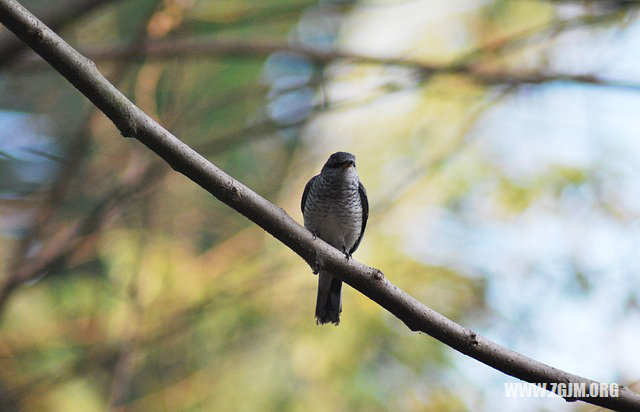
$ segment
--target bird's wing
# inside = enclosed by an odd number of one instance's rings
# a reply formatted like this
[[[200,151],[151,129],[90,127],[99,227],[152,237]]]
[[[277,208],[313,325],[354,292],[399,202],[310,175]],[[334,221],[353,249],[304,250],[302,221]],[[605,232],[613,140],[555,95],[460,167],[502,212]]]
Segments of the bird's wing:
[[[301,202],[301,209],[304,215],[305,206],[309,191],[314,182],[319,176],[320,175],[316,175],[309,180],[304,189]]]
[[[362,208],[362,222],[361,231],[357,240],[353,247],[349,253],[352,254],[358,247],[363,237],[367,222],[368,218],[369,210],[369,206],[367,193],[364,187],[360,181],[359,183],[358,192],[359,192]]]

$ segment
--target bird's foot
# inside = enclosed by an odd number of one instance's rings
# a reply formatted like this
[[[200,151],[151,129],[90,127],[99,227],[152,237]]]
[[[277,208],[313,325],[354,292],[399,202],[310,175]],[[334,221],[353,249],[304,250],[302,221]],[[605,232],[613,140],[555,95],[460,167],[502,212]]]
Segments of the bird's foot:
[[[322,268],[322,263],[318,257],[317,253],[314,253],[314,258],[310,265],[312,269],[312,273],[315,275],[319,275],[318,274]]]

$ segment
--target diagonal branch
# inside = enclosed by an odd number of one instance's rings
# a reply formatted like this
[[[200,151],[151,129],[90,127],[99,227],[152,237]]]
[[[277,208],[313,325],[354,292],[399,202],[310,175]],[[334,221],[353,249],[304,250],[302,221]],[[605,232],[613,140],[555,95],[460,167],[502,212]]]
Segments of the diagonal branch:
[[[459,325],[422,304],[388,281],[381,271],[352,260],[345,260],[341,253],[312,234],[296,222],[280,208],[272,204],[212,164],[157,123],[133,104],[103,77],[92,62],[82,56],[14,0],[0,0],[0,21],[31,47],[106,114],[125,137],[135,137],[165,160],[172,168],[188,177],[222,201],[254,222],[279,240],[300,256],[312,267],[319,267],[346,282],[385,308],[405,323],[411,330],[424,332],[457,350],[505,373],[532,383],[584,383],[588,385],[597,382],[554,368],[506,348]],[[623,411],[640,411],[640,395],[620,386],[619,397],[586,397],[578,399],[597,405]]]

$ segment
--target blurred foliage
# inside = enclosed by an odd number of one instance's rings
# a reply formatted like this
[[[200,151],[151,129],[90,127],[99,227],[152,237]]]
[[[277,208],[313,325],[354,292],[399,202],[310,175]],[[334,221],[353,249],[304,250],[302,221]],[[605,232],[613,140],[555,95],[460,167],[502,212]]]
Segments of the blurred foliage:
[[[345,288],[343,321],[339,328],[317,327],[313,321],[316,279],[297,256],[182,176],[163,165],[139,142],[120,138],[116,129],[52,69],[26,71],[6,70],[0,73],[0,265],[5,281],[18,269],[53,249],[60,257],[29,278],[28,285],[14,290],[1,310],[0,351],[0,410],[8,410],[218,410],[393,410],[448,411],[475,410],[483,395],[450,382],[460,378],[447,347],[429,338],[410,333],[404,325],[351,288]],[[357,259],[384,270],[395,284],[457,322],[485,324],[496,315],[487,303],[487,278],[483,272],[471,274],[455,266],[418,260],[401,228],[415,225],[414,218],[438,207],[463,216],[469,196],[480,187],[499,215],[514,219],[546,196],[558,197],[594,178],[585,168],[554,164],[532,180],[522,180],[483,160],[470,132],[487,109],[519,90],[521,85],[488,85],[461,74],[424,75],[407,68],[367,63],[338,62],[323,68],[302,55],[276,53],[268,57],[187,57],[99,63],[99,68],[140,107],[215,164],[301,221],[299,201],[305,182],[318,171],[328,154],[340,148],[357,153],[359,173],[371,197],[371,220]],[[143,39],[203,37],[291,41],[325,49],[341,42],[371,15],[391,9],[395,2],[280,0],[121,0],[79,17],[60,31],[73,46],[135,43]],[[546,1],[495,0],[456,16],[458,28],[428,15],[412,41],[401,40],[396,51],[429,63],[477,62],[478,67],[509,69],[546,69],[546,59],[538,57],[545,41],[526,41],[558,23],[560,5]],[[608,25],[624,23],[626,10],[596,10],[587,2],[575,2],[591,17],[609,13]],[[34,10],[48,2],[24,0],[24,5]],[[390,14],[388,24],[403,25]],[[582,274],[581,283],[588,290],[589,279]],[[394,104],[407,100],[402,111]],[[511,54],[504,51],[523,44]]]

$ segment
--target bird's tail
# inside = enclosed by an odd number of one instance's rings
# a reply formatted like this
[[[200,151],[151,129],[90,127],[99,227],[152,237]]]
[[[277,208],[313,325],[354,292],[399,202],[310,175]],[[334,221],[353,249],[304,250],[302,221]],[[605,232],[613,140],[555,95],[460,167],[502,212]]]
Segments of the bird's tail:
[[[319,278],[317,300],[315,314],[317,324],[322,324],[331,323],[338,325],[340,320],[339,317],[342,309],[341,300],[341,295],[342,281],[332,276],[319,272]]]

